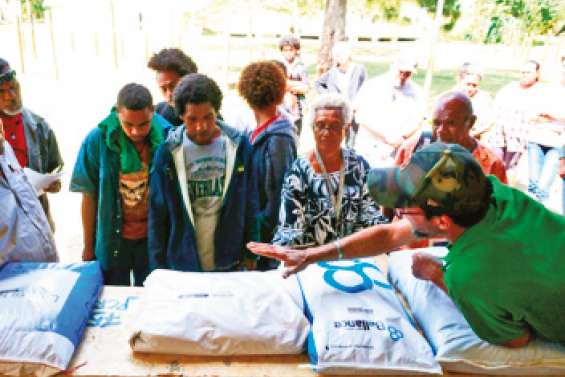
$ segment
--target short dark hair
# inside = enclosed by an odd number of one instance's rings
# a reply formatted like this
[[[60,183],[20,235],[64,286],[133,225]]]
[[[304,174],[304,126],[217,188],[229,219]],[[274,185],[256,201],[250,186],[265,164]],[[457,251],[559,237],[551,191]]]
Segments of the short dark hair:
[[[284,97],[286,85],[286,78],[280,68],[271,61],[262,61],[248,64],[241,73],[238,85],[238,91],[253,109],[263,109],[273,104],[280,104]]]
[[[124,108],[131,110],[142,110],[149,107],[153,107],[153,100],[150,92],[145,86],[135,83],[129,83],[120,89],[117,99],[117,109]]]
[[[300,45],[300,39],[295,36],[291,35],[286,35],[281,38],[279,42],[279,50],[282,50],[284,46],[290,46],[297,50],[300,50],[301,46]]]
[[[221,90],[215,81],[209,77],[203,74],[193,73],[183,77],[175,88],[173,94],[174,106],[178,116],[183,115],[187,104],[195,104],[210,103],[217,113],[220,111],[223,96]]]
[[[193,60],[181,50],[176,48],[169,48],[167,49],[163,49],[151,57],[147,65],[151,69],[158,71],[164,71],[168,70],[176,72],[181,77],[188,74],[195,73],[198,71],[197,66]]]
[[[492,196],[493,190],[492,183],[487,180],[485,190],[483,194],[483,200],[480,201],[480,206],[463,206],[465,207],[460,206],[456,209],[452,207],[444,206],[442,207],[432,206],[425,204],[421,204],[420,207],[428,220],[435,216],[447,215],[452,219],[454,223],[464,228],[468,228],[480,222],[485,216],[491,204],[495,202]]]

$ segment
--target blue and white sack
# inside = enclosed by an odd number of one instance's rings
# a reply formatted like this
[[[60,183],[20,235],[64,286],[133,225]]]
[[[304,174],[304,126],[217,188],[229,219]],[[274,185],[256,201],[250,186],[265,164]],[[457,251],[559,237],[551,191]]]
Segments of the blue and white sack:
[[[101,271],[98,262],[70,264],[26,262],[28,263],[7,263],[0,270],[0,375],[16,376],[33,375],[40,377],[50,376],[65,370],[79,344],[92,308],[101,290],[103,283]]]
[[[313,326],[308,337],[308,353],[312,364],[317,371],[326,374],[386,374],[411,373],[441,373],[441,369],[435,360],[430,347],[424,338],[420,335],[411,322],[396,294],[388,283],[386,277],[374,263],[372,259],[325,262],[312,265],[297,275],[302,290],[306,314]]]
[[[442,257],[447,254],[447,248],[430,248],[411,251],[402,251],[391,254],[389,258],[389,278],[404,296],[422,330],[436,353],[436,358],[447,372],[490,374],[488,375],[565,375],[565,347],[536,339],[524,347],[514,349],[490,344],[480,339],[473,331],[461,313],[450,298],[440,289],[432,283],[415,278],[412,273],[412,255],[417,252]]]

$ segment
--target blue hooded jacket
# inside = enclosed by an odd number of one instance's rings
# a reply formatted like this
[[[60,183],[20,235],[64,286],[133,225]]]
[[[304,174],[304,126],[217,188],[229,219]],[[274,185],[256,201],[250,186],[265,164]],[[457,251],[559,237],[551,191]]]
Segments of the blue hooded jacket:
[[[170,133],[167,142],[158,149],[154,157],[153,168],[150,173],[150,184],[148,244],[150,269],[163,268],[185,271],[201,271],[192,211],[188,192],[182,142],[185,131],[185,127],[179,127]],[[250,166],[251,147],[246,136],[218,120],[217,124],[226,138],[226,180],[227,184],[221,208],[221,212],[215,232],[215,270],[220,271],[232,270],[238,266],[246,253],[246,244],[251,238],[254,224],[257,194],[252,190],[256,187]]]
[[[252,145],[253,151],[252,163],[253,175],[256,179],[259,206],[254,229],[258,232],[252,237],[257,241],[270,243],[273,238],[275,228],[278,222],[279,209],[281,200],[281,193],[284,177],[296,158],[297,152],[297,136],[291,123],[286,117],[280,116],[276,121],[269,125],[267,129],[258,135],[255,141]],[[260,264],[259,269],[263,269]]]

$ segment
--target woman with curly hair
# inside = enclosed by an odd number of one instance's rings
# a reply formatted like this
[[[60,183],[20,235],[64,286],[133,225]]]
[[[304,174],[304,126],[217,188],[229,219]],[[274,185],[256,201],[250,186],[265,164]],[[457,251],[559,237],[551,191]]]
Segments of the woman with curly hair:
[[[253,110],[258,125],[251,134],[253,175],[258,185],[259,203],[254,239],[263,242],[271,242],[278,217],[281,191],[284,176],[296,157],[297,149],[297,141],[293,126],[290,121],[277,110],[278,105],[282,102],[286,86],[286,79],[281,69],[272,62],[262,61],[249,64],[242,70],[238,85],[238,91]],[[272,260],[260,259],[256,268],[261,269],[275,268],[278,263]]]

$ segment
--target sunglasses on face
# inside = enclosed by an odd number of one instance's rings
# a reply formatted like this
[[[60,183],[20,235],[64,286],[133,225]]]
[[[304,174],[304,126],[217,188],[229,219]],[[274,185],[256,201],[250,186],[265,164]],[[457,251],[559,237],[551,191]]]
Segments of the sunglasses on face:
[[[0,75],[0,83],[2,83],[6,81],[10,81],[15,78],[16,74],[16,71],[12,69],[13,70],[10,70],[1,74]]]

